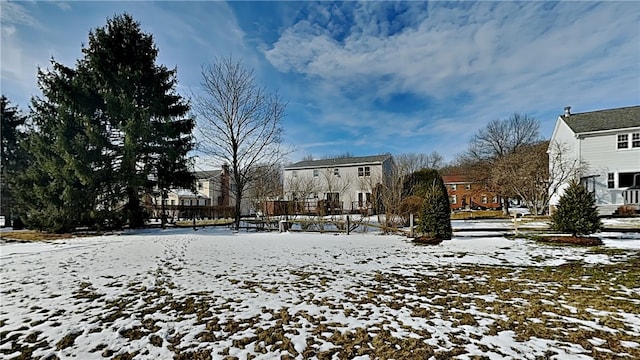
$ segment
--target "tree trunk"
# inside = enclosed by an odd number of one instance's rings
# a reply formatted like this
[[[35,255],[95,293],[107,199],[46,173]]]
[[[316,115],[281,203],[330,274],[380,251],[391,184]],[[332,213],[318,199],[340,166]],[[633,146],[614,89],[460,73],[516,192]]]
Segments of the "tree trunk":
[[[164,229],[165,229],[167,220],[166,219],[165,199],[167,198],[167,195],[165,191],[163,189],[161,192],[161,228]]]
[[[236,230],[239,230],[240,227],[241,209],[242,191],[240,190],[240,186],[237,186],[236,196],[235,209],[234,219],[235,227]]]
[[[138,193],[134,187],[127,187],[127,193],[128,201],[127,208],[129,223],[130,228],[141,228],[144,224],[144,217],[139,202]]]
[[[503,214],[505,215],[509,215],[509,198],[507,197],[502,197],[503,209]]]

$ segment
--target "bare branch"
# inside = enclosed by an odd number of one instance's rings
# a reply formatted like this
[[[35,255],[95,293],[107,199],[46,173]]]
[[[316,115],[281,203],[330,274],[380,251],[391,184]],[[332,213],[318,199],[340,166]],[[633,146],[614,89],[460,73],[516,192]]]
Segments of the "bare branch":
[[[238,228],[243,194],[250,182],[260,175],[261,171],[253,171],[258,167],[277,167],[287,153],[282,146],[282,120],[285,115],[286,103],[276,94],[270,94],[263,88],[258,87],[252,71],[246,70],[239,61],[230,58],[216,58],[213,64],[202,66],[202,93],[193,95],[195,111],[197,115],[197,128],[200,140],[198,149],[205,154],[223,163],[229,164],[233,180],[236,185],[234,193],[236,201],[236,226]]]

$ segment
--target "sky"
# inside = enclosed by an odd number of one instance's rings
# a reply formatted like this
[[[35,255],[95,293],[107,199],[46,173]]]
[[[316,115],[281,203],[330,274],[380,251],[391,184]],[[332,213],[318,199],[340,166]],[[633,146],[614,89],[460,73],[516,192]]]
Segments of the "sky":
[[[640,104],[640,1],[513,2],[438,2],[317,2],[111,1],[1,1],[1,91],[15,105],[26,111],[31,96],[40,94],[36,81],[37,67],[48,68],[51,58],[70,67],[82,56],[81,47],[88,42],[88,31],[105,25],[108,18],[127,11],[147,33],[152,33],[159,52],[157,62],[170,68],[177,67],[178,93],[186,97],[200,92],[202,66],[214,62],[216,58],[232,56],[255,74],[257,84],[287,101],[284,142],[293,149],[287,160],[294,163],[309,155],[318,158],[348,153],[358,156],[387,154],[439,152],[448,162],[464,151],[470,138],[491,120],[507,118],[514,113],[528,114],[540,121],[542,138],[550,138],[557,117],[567,105],[576,113]]]

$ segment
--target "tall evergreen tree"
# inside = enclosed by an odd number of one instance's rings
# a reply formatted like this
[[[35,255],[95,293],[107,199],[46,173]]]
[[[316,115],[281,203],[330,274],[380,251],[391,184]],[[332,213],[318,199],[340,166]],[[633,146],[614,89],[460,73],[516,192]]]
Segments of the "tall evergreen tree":
[[[595,202],[595,197],[582,185],[577,181],[570,182],[569,186],[559,200],[556,210],[552,215],[552,229],[564,232],[571,233],[574,237],[578,235],[588,235],[601,230],[602,225]]]
[[[41,187],[42,201],[50,205],[57,203],[48,198],[53,190],[63,192],[57,207],[63,215],[75,198],[82,200],[81,212],[69,223],[109,224],[117,226],[126,223],[133,227],[143,226],[144,212],[139,200],[150,184],[149,180],[154,177],[166,187],[193,183],[193,178],[189,170],[188,152],[194,147],[191,132],[195,122],[186,116],[190,106],[175,91],[177,71],[155,64],[158,52],[151,35],[143,33],[131,16],[124,14],[107,20],[107,26],[90,31],[88,46],[81,49],[84,55],[73,70],[52,60],[52,70],[39,73],[39,83],[44,96],[33,100],[39,131],[32,141],[38,163],[56,163],[56,169],[44,166],[44,173],[33,170],[32,177],[46,179],[59,185],[59,189],[47,189],[49,185]],[[50,149],[43,148],[40,144],[53,144]]]
[[[25,136],[24,131],[26,116],[20,113],[17,107],[11,105],[10,101],[3,94],[0,98],[1,121],[1,130],[0,134],[1,140],[0,187],[0,215],[5,216],[5,225],[12,225],[11,222],[16,215],[15,210],[14,182],[15,176],[21,172],[25,166],[26,159],[24,150],[21,147],[21,143]]]
[[[76,71],[58,63],[52,62],[52,71],[38,71],[39,86],[44,97],[32,99],[32,117],[33,127],[29,134],[28,145],[31,161],[29,168],[18,178],[22,208],[28,225],[39,229],[57,232],[69,231],[80,225],[90,225],[95,205],[96,179],[102,179],[103,175],[91,160],[100,156],[101,151],[89,137],[85,126],[88,117],[83,115],[79,110],[85,99],[79,90],[81,82]]]
[[[115,148],[116,159],[114,171],[115,182],[124,193],[115,194],[117,198],[124,196],[125,219],[134,227],[142,225],[144,215],[140,203],[140,197],[149,179],[149,175],[155,172],[165,186],[180,185],[194,181],[187,168],[186,155],[193,147],[191,134],[194,124],[193,118],[185,118],[190,106],[174,91],[177,83],[175,69],[171,70],[155,64],[158,52],[151,35],[142,32],[139,25],[128,13],[108,20],[106,27],[96,29],[89,34],[89,45],[83,51],[85,56],[78,66],[90,76],[103,102],[100,110],[106,115],[102,126],[110,130],[110,146]],[[175,176],[164,170],[169,165],[171,172],[181,176]]]
[[[419,222],[417,226],[417,231],[430,236],[440,239],[451,239],[452,231],[450,216],[450,205],[444,181],[436,169],[424,169],[410,175],[405,183],[405,187],[407,194],[421,197],[423,200],[422,207],[419,216]]]
[[[452,235],[452,230],[450,218],[450,210],[448,200],[446,204],[442,201],[443,196],[442,189],[434,182],[432,186],[427,190],[420,212],[419,221],[416,231],[438,239],[450,239]],[[444,194],[444,198],[448,195]]]

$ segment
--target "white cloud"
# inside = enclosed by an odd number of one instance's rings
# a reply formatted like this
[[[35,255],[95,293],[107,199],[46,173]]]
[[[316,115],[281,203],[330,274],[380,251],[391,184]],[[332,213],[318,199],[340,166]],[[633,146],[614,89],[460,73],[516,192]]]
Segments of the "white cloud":
[[[383,97],[389,92],[409,91],[441,97],[460,91],[470,91],[475,94],[512,90],[550,72],[559,72],[555,78],[562,81],[564,72],[581,63],[606,62],[602,66],[609,70],[618,68],[631,58],[638,56],[637,13],[631,11],[637,4],[607,4],[591,10],[591,4],[572,3],[557,5],[556,22],[549,27],[547,15],[539,11],[544,4],[502,3],[498,4],[481,2],[468,10],[442,8],[439,4],[429,9],[429,17],[416,24],[409,23],[402,32],[387,37],[381,28],[390,26],[386,20],[357,13],[349,36],[343,42],[335,41],[330,30],[304,19],[284,31],[281,37],[265,55],[272,64],[282,71],[292,71],[330,81],[338,86],[353,85],[353,79],[369,78],[365,86],[378,83],[383,77],[388,84],[376,94]],[[624,45],[616,57],[605,56],[601,51],[615,45],[621,39]],[[466,17],[465,22],[451,20]],[[368,8],[379,5],[373,2]]]
[[[37,27],[41,26],[39,22],[33,17],[21,3],[16,2],[2,1],[0,4],[0,18],[3,24],[23,24],[28,26]]]
[[[11,101],[24,108],[31,93],[36,86],[36,80],[35,75],[37,64],[34,60],[34,53],[29,47],[29,42],[24,39],[22,32],[18,29],[26,27],[34,29],[41,30],[43,27],[28,11],[26,7],[21,3],[1,1],[0,4],[1,12],[0,10],[2,24],[0,28],[1,46],[0,63],[1,61],[0,73],[1,85],[3,94],[10,94],[8,90],[11,89],[13,93],[23,95],[16,99],[15,96],[9,96]]]
[[[604,106],[630,105],[640,100],[640,4],[628,2],[598,3],[485,2],[473,3],[463,2],[454,7],[438,2],[430,2],[426,10],[424,4],[413,2],[398,4],[367,2],[345,5],[341,10],[352,13],[353,23],[346,33],[341,33],[345,24],[326,25],[326,12],[314,11],[282,31],[280,37],[264,55],[279,71],[302,74],[308,78],[311,93],[323,113],[318,115],[318,122],[341,126],[345,131],[356,132],[367,122],[372,129],[385,129],[379,140],[412,134],[441,132],[441,138],[453,140],[467,137],[488,121],[518,112],[531,113],[554,110],[560,113],[564,105],[577,104],[584,110],[593,110],[606,99]],[[389,114],[371,109],[372,102],[400,93],[417,94],[455,113],[459,127],[442,126],[449,117],[442,114],[401,114]],[[406,6],[400,18],[388,20],[385,6]],[[451,103],[451,99],[462,94],[469,102]],[[403,126],[388,127],[389,122]]]

